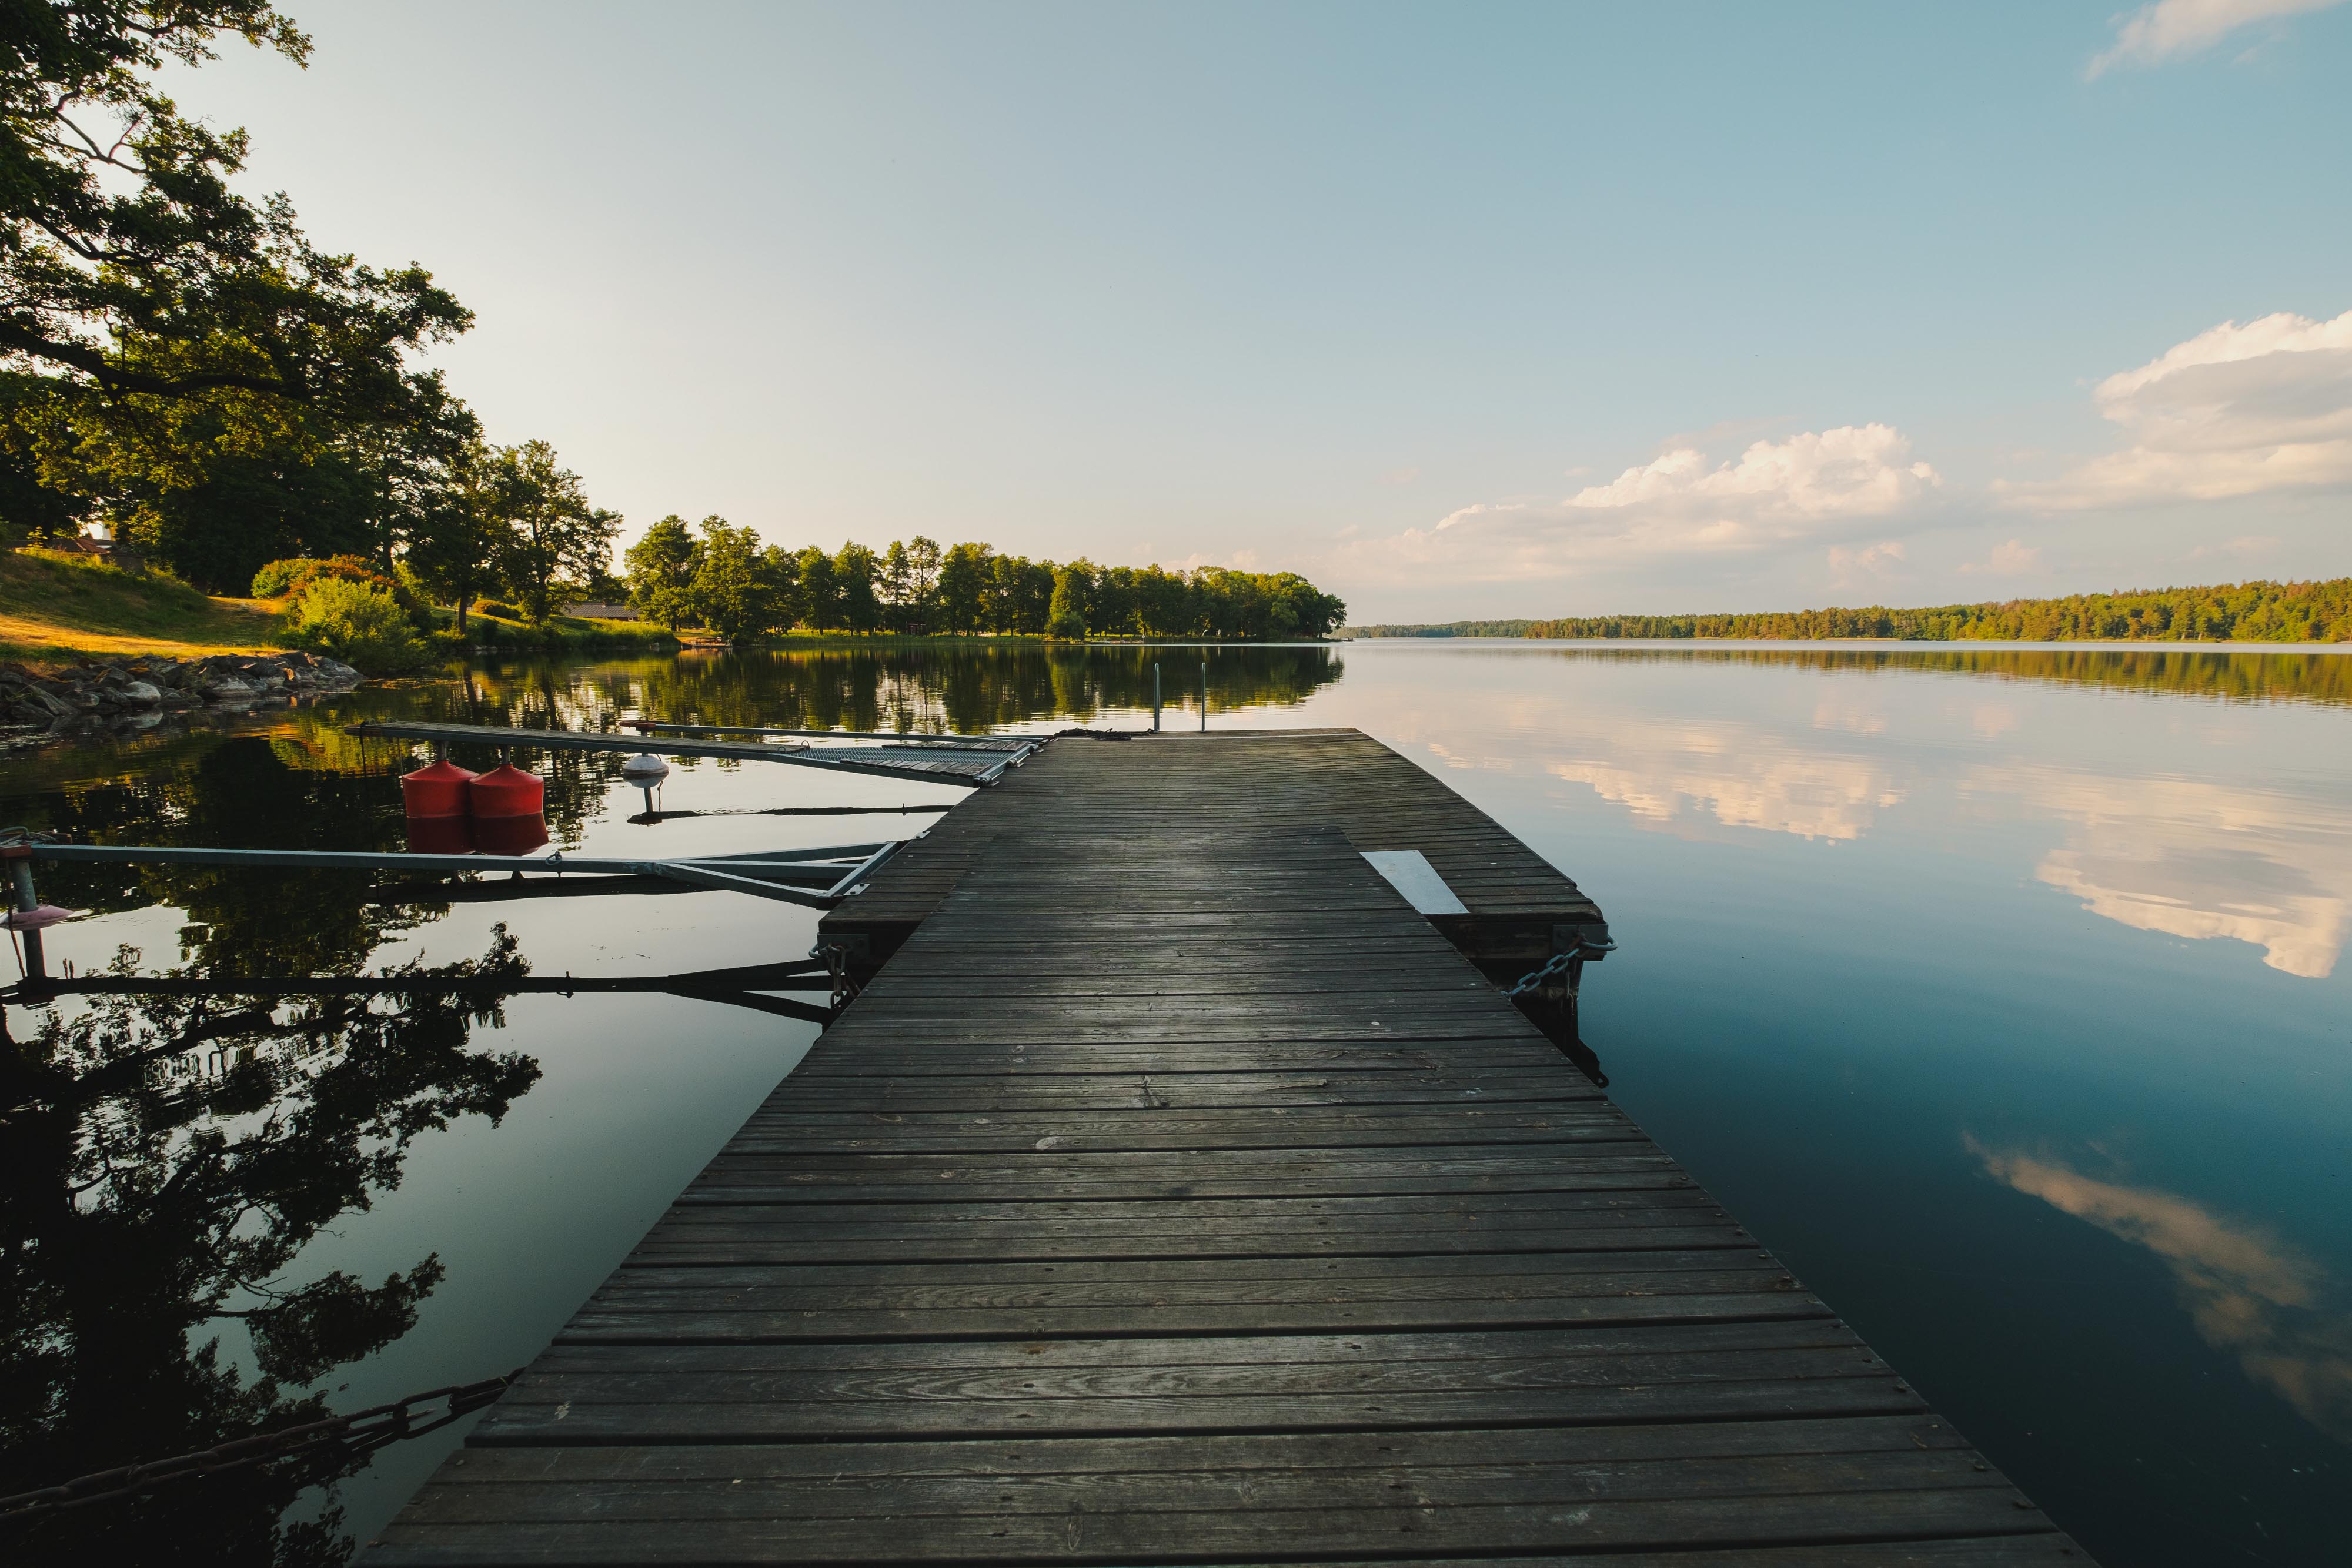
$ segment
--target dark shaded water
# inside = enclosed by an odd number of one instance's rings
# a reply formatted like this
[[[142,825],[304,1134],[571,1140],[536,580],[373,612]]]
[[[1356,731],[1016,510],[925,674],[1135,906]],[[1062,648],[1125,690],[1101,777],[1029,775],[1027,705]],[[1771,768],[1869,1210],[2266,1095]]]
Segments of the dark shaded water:
[[[2341,1563],[2352,1424],[2352,656],[2063,649],[1625,648],[1392,643],[1210,653],[1213,725],[1360,725],[1437,772],[1582,882],[1624,947],[1587,979],[1585,1027],[1627,1108],[2090,1548],[2114,1563]],[[44,897],[98,914],[47,934],[52,967],[250,979],[249,994],[7,1007],[0,1491],[506,1370],[529,1360],[806,1047],[814,1027],[740,1006],[650,994],[331,999],[273,993],[269,977],[469,966],[495,975],[653,975],[800,956],[814,937],[809,912],[725,895],[516,900],[335,874],[43,868]],[[315,708],[0,757],[0,820],[123,842],[399,848],[401,747],[345,737],[341,724],[390,715],[582,727],[639,716],[703,722],[963,730],[1141,721],[1158,658],[1171,698],[1198,685],[1194,649],[770,654],[476,670],[467,680],[363,691]],[[14,1561],[331,1562],[392,1512],[464,1429],[391,1448],[358,1474],[253,1472],[191,1482],[146,1505],[100,1507],[0,1542]],[[918,831],[931,815],[768,816],[775,807],[938,805],[957,790],[752,764],[678,764],[652,825],[608,755],[541,758],[554,841],[590,852],[712,852],[866,840]]]

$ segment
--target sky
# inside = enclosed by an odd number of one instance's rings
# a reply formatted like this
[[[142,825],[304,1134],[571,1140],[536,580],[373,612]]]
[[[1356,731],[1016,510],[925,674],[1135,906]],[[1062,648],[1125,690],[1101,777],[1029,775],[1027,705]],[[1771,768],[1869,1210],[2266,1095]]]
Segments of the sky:
[[[1034,558],[1302,571],[1366,622],[1897,604],[2352,572],[2352,10],[2339,0],[1970,0],[1970,5],[678,4],[286,1],[316,46],[308,69],[238,44],[171,83],[184,110],[252,133],[247,188],[288,193],[315,243],[380,264],[421,262],[478,314],[474,330],[432,355],[499,443],[546,438],[634,536],[664,514],[721,515],[782,544],[977,539]]]

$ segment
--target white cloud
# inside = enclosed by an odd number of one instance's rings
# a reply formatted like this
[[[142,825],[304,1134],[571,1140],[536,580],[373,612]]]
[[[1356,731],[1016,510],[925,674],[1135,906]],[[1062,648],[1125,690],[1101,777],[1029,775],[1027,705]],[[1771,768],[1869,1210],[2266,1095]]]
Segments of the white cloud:
[[[2093,59],[2085,70],[2086,78],[2095,78],[2117,65],[2150,66],[2204,50],[2231,32],[2252,24],[2330,8],[2343,0],[2158,0],[2121,21],[2114,47]]]
[[[1729,543],[1747,538],[1791,538],[1825,519],[1885,516],[1895,512],[1940,481],[1925,462],[1911,463],[1909,440],[1889,425],[1874,423],[1801,434],[1782,443],[1757,441],[1736,461],[1711,467],[1701,451],[1685,447],[1670,451],[1645,465],[1627,469],[1609,485],[1589,486],[1562,504],[1570,509],[1619,514],[1643,522],[1684,529],[1697,524],[1701,538]]]
[[[1715,464],[1696,446],[1676,446],[1652,461],[1556,501],[1515,499],[1478,503],[1457,509],[1433,526],[1357,546],[1356,568],[1418,584],[1439,580],[1499,580],[1560,577],[1578,567],[1705,554],[1734,554],[1833,538],[1907,511],[1942,482],[1929,464],[1914,460],[1908,437],[1887,424],[1871,423],[1753,443],[1736,459]]]
[[[1997,486],[2011,501],[2042,509],[2083,509],[2149,501],[2232,498],[2273,491],[2352,486],[2352,310],[2326,322],[2282,312],[2245,323],[2225,322],[2176,346],[2147,364],[2107,377],[2094,392],[2098,412],[2126,433],[2130,445],[2080,465],[2054,483]]]
[[[2020,575],[2038,570],[2042,562],[2042,550],[2037,547],[2028,547],[2016,538],[1994,546],[1988,561],[1964,563],[1958,570],[1964,573],[1983,573],[2006,576]]]
[[[2281,542],[2276,536],[2241,536],[2215,544],[2200,544],[2187,552],[2186,559],[2192,561],[2214,556],[2236,556],[2257,555],[2275,549]]]
[[[1841,589],[1885,579],[1906,556],[1906,545],[1896,540],[1884,540],[1858,549],[1852,549],[1842,545],[1831,547],[1828,552],[1832,585]]]

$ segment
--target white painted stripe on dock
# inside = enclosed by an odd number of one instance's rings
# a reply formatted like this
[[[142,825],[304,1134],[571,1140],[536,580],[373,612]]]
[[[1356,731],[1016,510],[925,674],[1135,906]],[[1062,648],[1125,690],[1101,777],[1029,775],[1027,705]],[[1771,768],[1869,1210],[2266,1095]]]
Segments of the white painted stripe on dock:
[[[1423,854],[1416,851],[1363,852],[1363,858],[1408,900],[1415,910],[1426,915],[1465,915],[1470,912]]]

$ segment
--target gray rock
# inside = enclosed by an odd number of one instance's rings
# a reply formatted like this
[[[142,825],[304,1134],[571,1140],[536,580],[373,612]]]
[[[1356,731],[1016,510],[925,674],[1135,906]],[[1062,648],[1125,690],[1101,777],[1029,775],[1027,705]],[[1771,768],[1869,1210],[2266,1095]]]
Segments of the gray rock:
[[[115,694],[125,705],[151,707],[163,702],[163,694],[155,685],[144,680],[134,680],[122,685]]]
[[[219,674],[206,681],[202,688],[206,695],[215,698],[250,697],[255,688],[236,675]]]

